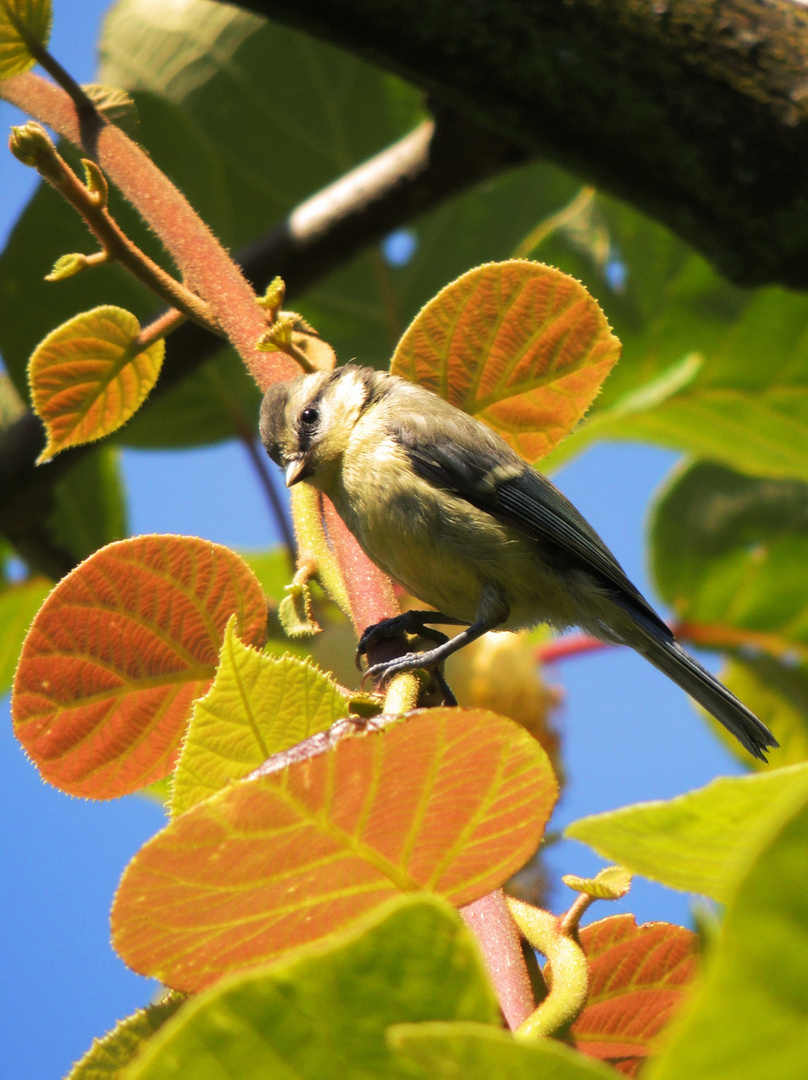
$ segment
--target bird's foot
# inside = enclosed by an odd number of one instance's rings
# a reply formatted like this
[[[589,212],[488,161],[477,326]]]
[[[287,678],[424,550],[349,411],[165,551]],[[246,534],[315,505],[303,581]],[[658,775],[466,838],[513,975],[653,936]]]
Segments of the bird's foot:
[[[379,689],[384,690],[394,677],[404,672],[420,670],[428,672],[434,681],[443,704],[449,706],[457,706],[457,700],[439,666],[441,658],[431,659],[434,649],[427,652],[411,652],[374,665],[367,670],[362,677],[361,683],[363,687],[367,679],[373,679]]]
[[[355,658],[356,665],[361,671],[361,658],[370,654],[379,643],[390,641],[403,634],[416,635],[423,637],[439,645],[448,641],[448,636],[426,625],[425,621],[428,616],[436,613],[412,610],[382,621],[366,628],[360,638],[356,649]],[[417,656],[421,654],[411,653],[407,656]],[[373,667],[384,667],[384,664],[378,664]],[[371,674],[372,667],[367,674]]]

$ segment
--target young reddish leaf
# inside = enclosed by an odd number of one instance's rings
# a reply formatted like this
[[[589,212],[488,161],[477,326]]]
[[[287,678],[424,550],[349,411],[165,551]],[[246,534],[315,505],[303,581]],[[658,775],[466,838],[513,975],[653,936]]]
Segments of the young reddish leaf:
[[[138,348],[139,324],[134,315],[121,308],[107,305],[77,315],[52,331],[35,349],[29,361],[28,371],[34,408],[46,425],[48,440],[37,462],[49,461],[54,455],[67,447],[94,441],[118,429],[136,412],[157,381],[165,350],[162,338],[142,350]]]
[[[15,23],[15,18],[23,24],[28,34],[41,45],[45,45],[50,35],[52,19],[51,0],[1,0],[0,5],[0,80],[26,71],[34,65],[35,59]]]
[[[26,639],[14,681],[12,712],[17,736],[47,780],[71,794],[105,799],[132,792],[168,774],[174,765],[193,701],[207,692],[213,677],[227,621],[236,612],[241,636],[252,644],[261,644],[266,634],[266,603],[258,581],[240,557],[224,547],[192,537],[146,536],[113,543],[91,555],[56,586],[38,613]]]
[[[548,760],[538,743],[514,722],[487,712],[437,708],[413,713],[383,729],[372,721],[362,733],[348,720],[269,764],[275,770],[238,784],[194,806],[146,844],[127,867],[112,910],[114,946],[129,965],[178,989],[197,990],[227,972],[262,962],[338,929],[400,891],[431,890],[462,906],[500,886],[536,849],[559,791]]]
[[[590,964],[591,983],[586,1007],[570,1029],[576,1048],[586,1054],[608,1062],[627,1075],[634,1076],[648,1054],[654,1050],[657,1038],[670,1021],[696,972],[697,962],[697,936],[681,926],[660,922],[637,925],[633,915],[625,914],[610,917],[590,925],[579,932],[581,943]]]
[[[289,655],[277,657],[261,653],[241,643],[235,633],[235,619],[231,618],[226,629],[219,666],[209,693],[194,704],[190,722],[175,776],[171,808],[173,816],[182,813],[234,780],[244,778],[270,757],[329,727],[348,713],[348,704],[335,682],[312,663]]]
[[[526,460],[535,461],[545,456],[568,434],[586,412],[620,354],[620,346],[598,304],[581,283],[555,268],[529,261],[515,260],[478,266],[446,287],[420,311],[398,344],[390,370],[432,390],[497,430]]]

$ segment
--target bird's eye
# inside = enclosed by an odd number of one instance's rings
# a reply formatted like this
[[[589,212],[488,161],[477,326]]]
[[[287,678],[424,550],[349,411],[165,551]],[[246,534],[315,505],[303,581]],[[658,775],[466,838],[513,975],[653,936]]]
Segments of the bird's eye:
[[[310,406],[303,410],[300,415],[300,420],[301,424],[310,427],[316,424],[321,416],[318,409]]]

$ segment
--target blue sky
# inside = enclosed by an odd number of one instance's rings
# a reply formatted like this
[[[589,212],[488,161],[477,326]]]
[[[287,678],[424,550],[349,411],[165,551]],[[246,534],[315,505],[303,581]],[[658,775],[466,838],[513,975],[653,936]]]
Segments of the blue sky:
[[[0,704],[0,803],[3,876],[0,888],[0,975],[6,1032],[0,1043],[0,1076],[47,1080],[64,1075],[93,1039],[151,997],[154,985],[129,972],[110,949],[108,913],[120,872],[141,844],[164,823],[161,809],[138,797],[100,805],[69,798],[43,784],[11,735],[7,698]],[[737,773],[738,766],[715,740],[681,691],[628,650],[610,650],[568,661],[549,672],[551,681],[563,683],[566,695],[560,715],[569,783],[553,825],[558,827],[582,815],[642,800],[667,798],[707,782],[719,773]],[[274,541],[272,522],[241,446],[229,445],[172,454],[125,451],[122,463],[130,495],[131,531],[196,534],[238,548],[264,548]],[[644,519],[650,497],[677,457],[667,450],[623,444],[598,445],[562,471],[555,480],[604,537],[637,585],[653,597],[644,568]],[[93,43],[105,1],[83,0],[81,4],[56,3],[52,50],[79,81],[91,81],[95,64]],[[689,921],[689,897],[637,880],[629,896],[617,904],[595,906],[594,917],[631,910],[639,920]],[[4,152],[0,156],[0,242],[33,189],[33,175]],[[548,857],[552,875],[594,873],[603,863],[580,845],[567,841],[552,848]],[[573,896],[561,885],[554,893],[555,910],[566,908]],[[19,115],[0,102],[0,120],[6,131]]]

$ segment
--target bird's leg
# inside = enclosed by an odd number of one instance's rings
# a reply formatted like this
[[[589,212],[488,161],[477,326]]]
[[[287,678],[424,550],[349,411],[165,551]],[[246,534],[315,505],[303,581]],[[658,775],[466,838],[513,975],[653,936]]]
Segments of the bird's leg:
[[[474,623],[464,629],[454,637],[425,652],[410,653],[371,666],[363,678],[372,678],[382,687],[394,676],[404,671],[423,669],[433,671],[451,655],[460,649],[506,621],[509,614],[509,608],[499,589],[488,585],[484,590]],[[416,612],[411,614],[434,618],[435,612]],[[446,619],[447,624],[463,625],[462,620]],[[434,621],[442,621],[446,617],[441,616]]]
[[[402,633],[415,634],[425,637],[439,644],[445,643],[448,639],[446,635],[426,625],[428,623],[436,623],[444,625],[466,625],[465,621],[448,616],[440,612],[428,610],[411,610],[380,622],[365,629],[358,643],[355,656],[357,667],[361,668],[361,657],[381,641],[393,638]]]

